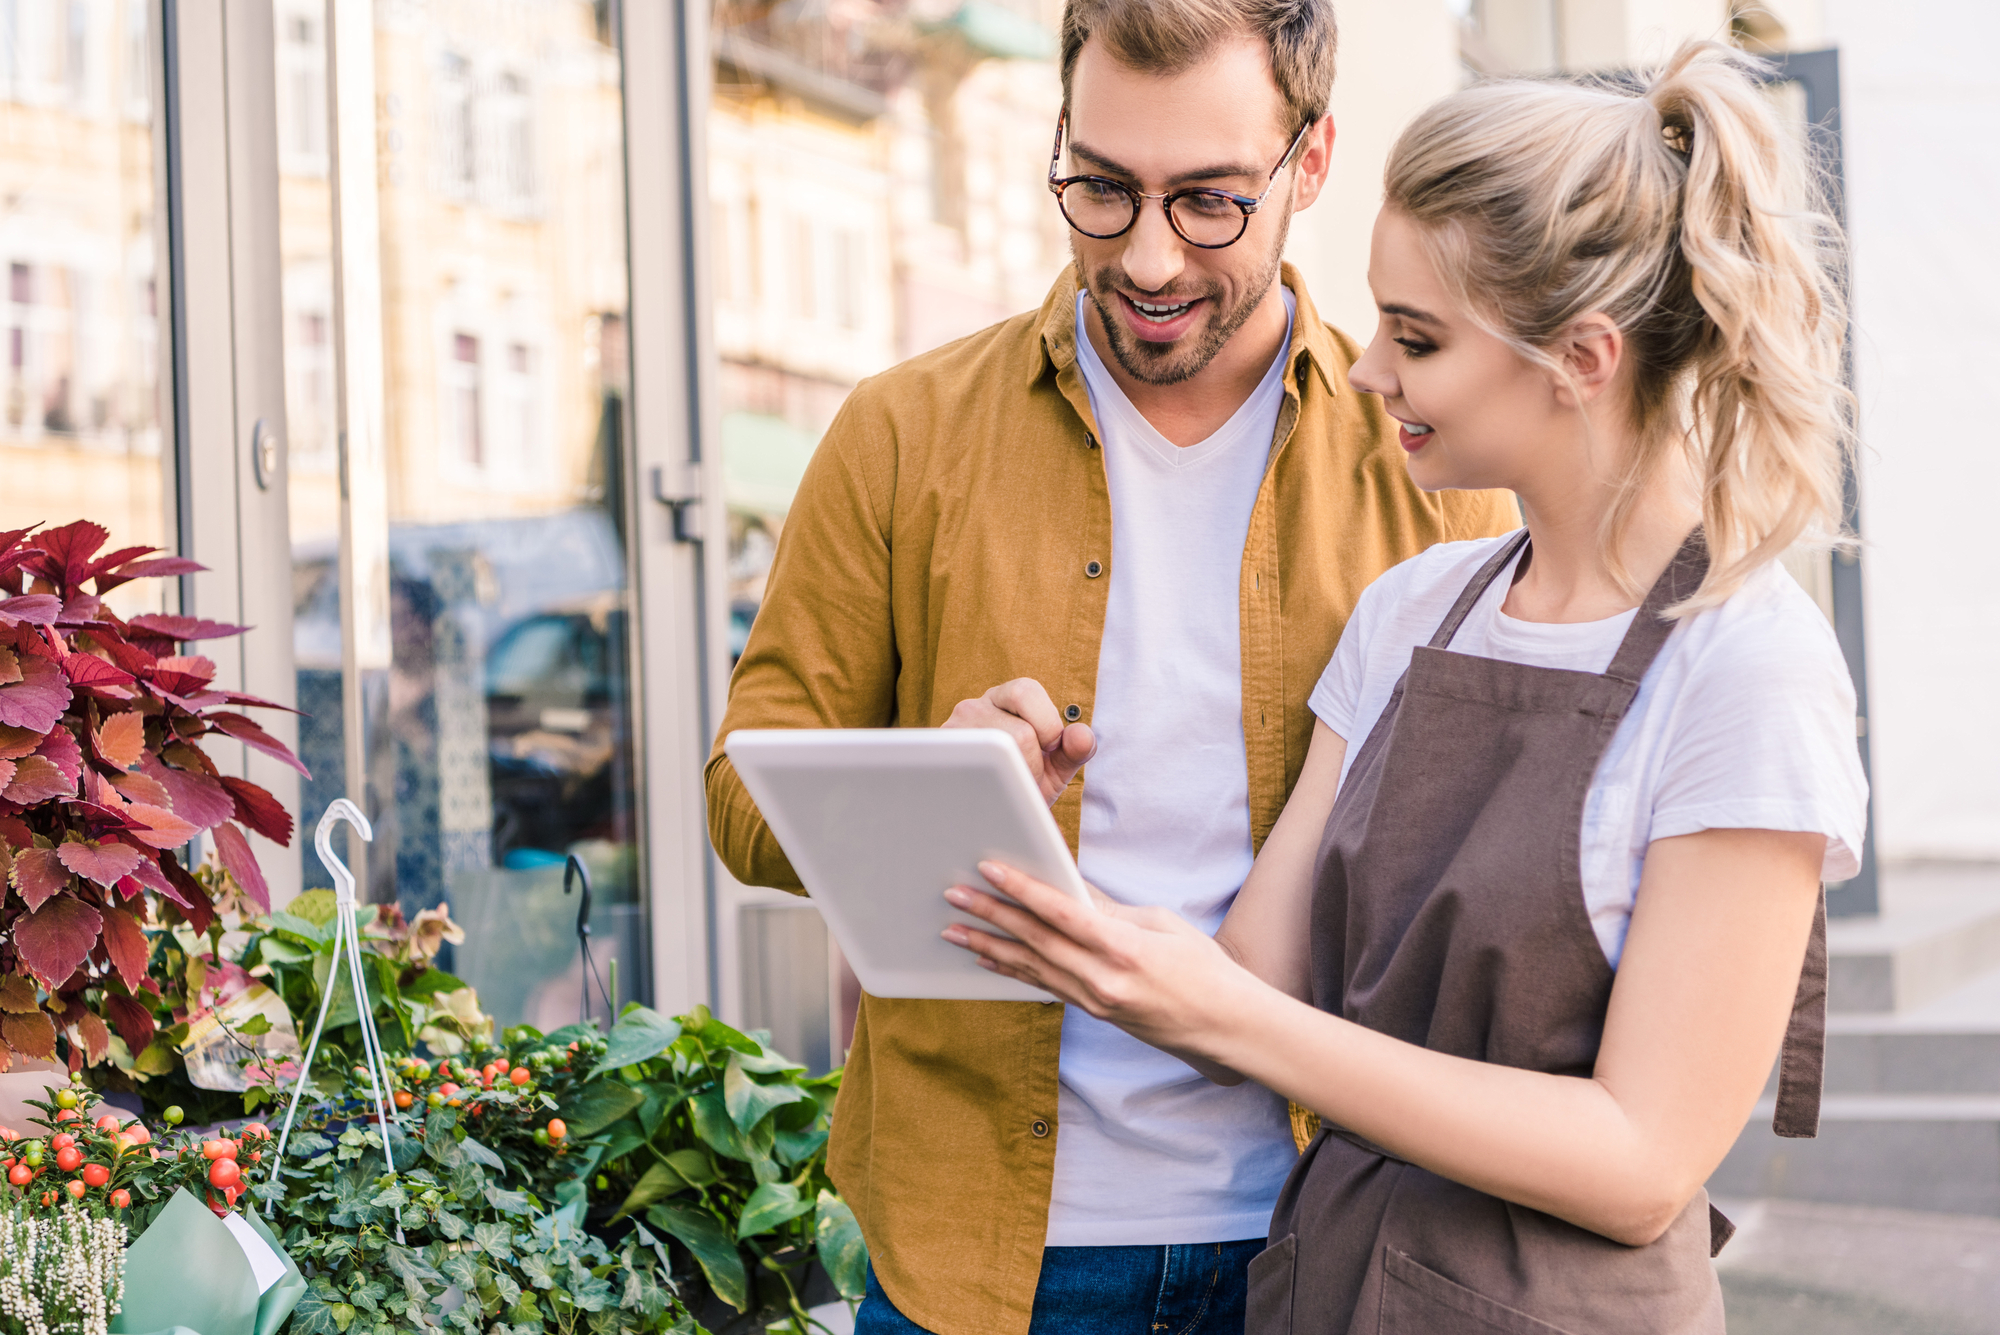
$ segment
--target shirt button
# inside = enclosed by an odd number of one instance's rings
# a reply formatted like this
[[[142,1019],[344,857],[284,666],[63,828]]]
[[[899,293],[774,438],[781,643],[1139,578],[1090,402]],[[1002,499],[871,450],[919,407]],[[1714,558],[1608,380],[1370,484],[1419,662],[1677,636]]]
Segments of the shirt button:
[[[1099,577],[1103,572],[1103,566],[1100,561],[1093,559],[1086,564],[1085,571],[1087,578],[1094,579]]]
[[[1045,1138],[1049,1133],[1049,1125],[1045,1120],[1037,1119],[1031,1123],[1031,1131],[1036,1138]]]
[[[1066,707],[1064,714],[1065,719],[1070,722],[1075,722],[1079,720],[1082,712],[1081,707],[1076,704],[1071,704]]]

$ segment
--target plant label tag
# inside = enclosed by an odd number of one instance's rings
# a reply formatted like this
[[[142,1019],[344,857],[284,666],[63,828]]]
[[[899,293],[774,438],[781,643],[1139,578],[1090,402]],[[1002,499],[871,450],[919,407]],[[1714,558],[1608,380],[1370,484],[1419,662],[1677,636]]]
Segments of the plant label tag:
[[[221,1220],[233,1236],[249,1261],[260,1297],[285,1276],[286,1270],[284,1262],[257,1231],[238,1214],[232,1211]]]

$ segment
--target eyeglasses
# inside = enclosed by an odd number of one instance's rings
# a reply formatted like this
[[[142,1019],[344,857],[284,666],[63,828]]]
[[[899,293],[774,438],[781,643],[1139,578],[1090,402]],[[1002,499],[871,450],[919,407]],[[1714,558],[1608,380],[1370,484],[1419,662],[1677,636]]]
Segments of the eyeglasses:
[[[1065,109],[1059,116],[1048,183],[1069,226],[1092,239],[1113,239],[1126,233],[1136,224],[1142,200],[1159,199],[1175,234],[1192,246],[1215,250],[1233,245],[1246,232],[1249,220],[1268,196],[1278,174],[1296,152],[1313,122],[1303,125],[1272,170],[1264,192],[1254,197],[1213,188],[1197,188],[1165,193],[1143,193],[1110,178],[1094,175],[1057,177],[1068,117]]]

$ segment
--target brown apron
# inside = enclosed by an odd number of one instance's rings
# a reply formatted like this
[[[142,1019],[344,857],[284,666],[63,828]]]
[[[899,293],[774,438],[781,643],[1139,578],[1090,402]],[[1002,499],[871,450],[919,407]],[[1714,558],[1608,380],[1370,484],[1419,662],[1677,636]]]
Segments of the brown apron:
[[[1585,798],[1601,757],[1673,626],[1658,613],[1697,588],[1708,562],[1697,530],[1650,592],[1604,675],[1521,665],[1446,651],[1464,616],[1526,543],[1526,532],[1506,544],[1471,580],[1427,647],[1419,648],[1342,784],[1319,854],[1312,922],[1315,1005],[1370,1028],[1442,1053],[1554,1074],[1591,1076],[1614,978],[1593,930],[1582,893],[1579,846]],[[1569,1335],[1722,1332],[1722,1300],[1709,1260],[1734,1229],[1698,1194],[1658,1241],[1636,1249],[1405,1163],[1342,1128],[1327,1127],[1308,1145],[1277,1203],[1268,1248],[1251,1263],[1248,1335]],[[1817,1127],[1826,971],[1822,896],[1782,1057],[1776,1126],[1780,1135],[1811,1136]]]

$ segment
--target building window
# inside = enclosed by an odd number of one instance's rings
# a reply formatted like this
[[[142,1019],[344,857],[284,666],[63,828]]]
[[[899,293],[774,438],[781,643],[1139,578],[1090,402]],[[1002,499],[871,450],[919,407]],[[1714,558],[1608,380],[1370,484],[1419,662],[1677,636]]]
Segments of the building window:
[[[832,313],[835,323],[842,328],[852,330],[861,327],[861,289],[864,279],[862,238],[853,229],[836,229],[832,235],[834,258],[832,268]]]
[[[469,198],[474,191],[477,167],[474,122],[474,91],[469,62],[462,56],[447,51],[440,60],[436,97],[435,129],[436,141],[435,167],[437,187],[441,193],[454,198]]]
[[[818,317],[817,269],[815,253],[818,237],[812,220],[802,215],[794,218],[793,241],[794,292],[797,316],[809,321]]]
[[[452,422],[449,436],[458,459],[474,466],[484,466],[485,460],[481,420],[480,342],[474,335],[455,333],[452,342],[452,355],[447,367],[445,400],[451,405]]]
[[[489,111],[495,150],[494,179],[491,184],[496,203],[506,211],[524,212],[533,208],[536,194],[533,114],[528,82],[520,75],[512,72],[501,75],[496,84]]]
[[[494,461],[512,472],[516,481],[525,481],[538,474],[539,417],[535,375],[536,357],[533,349],[525,343],[515,341],[507,346],[502,380],[499,388],[501,397],[499,426],[507,435],[505,451]]]
[[[280,150],[289,172],[302,175],[323,175],[326,169],[326,56],[321,19],[309,11],[298,10],[283,14],[278,79]]]

